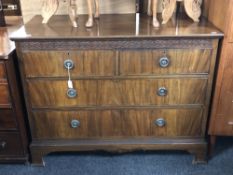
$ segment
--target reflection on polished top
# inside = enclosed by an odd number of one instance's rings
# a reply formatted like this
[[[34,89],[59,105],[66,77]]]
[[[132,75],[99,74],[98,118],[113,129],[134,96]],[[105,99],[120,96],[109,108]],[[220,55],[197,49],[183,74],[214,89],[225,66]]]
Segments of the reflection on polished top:
[[[6,20],[7,26],[5,27],[0,27],[0,59],[7,59],[9,54],[15,49],[15,45],[14,42],[10,41],[9,36],[12,32],[16,31],[22,24],[22,18],[20,17],[7,17]]]
[[[195,23],[191,20],[185,16],[178,19],[172,18],[167,24],[163,25],[159,28],[155,28],[151,25],[152,19],[146,15],[140,15],[140,19],[137,23],[135,14],[119,14],[117,15],[101,15],[99,20],[95,20],[95,24],[93,28],[85,28],[85,24],[87,17],[86,15],[80,15],[78,19],[79,28],[73,28],[70,23],[69,17],[66,15],[61,15],[53,16],[47,24],[42,24],[42,17],[39,15],[36,16],[29,22],[19,30],[12,35],[11,34],[11,39],[15,40],[30,39],[87,39],[94,38],[98,39],[111,38],[133,38],[137,37],[142,38],[151,37],[149,38],[164,37],[220,37],[224,35],[221,32],[206,20],[202,18],[199,23]]]

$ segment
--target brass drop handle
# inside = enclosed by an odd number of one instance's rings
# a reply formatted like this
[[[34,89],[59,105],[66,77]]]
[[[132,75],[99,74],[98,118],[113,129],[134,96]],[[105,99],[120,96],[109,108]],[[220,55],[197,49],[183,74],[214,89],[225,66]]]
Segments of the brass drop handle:
[[[160,57],[159,64],[161,68],[167,68],[168,67],[170,63],[170,59],[166,56],[165,56],[161,58]]]
[[[74,128],[78,128],[80,125],[80,121],[78,120],[72,120],[71,123],[71,127]]]
[[[166,123],[165,119],[161,118],[160,118],[156,120],[155,119],[154,124],[159,127],[163,127],[167,124]]]
[[[0,144],[0,148],[4,149],[6,146],[6,142],[4,141]]]
[[[164,87],[160,87],[157,91],[157,95],[160,96],[166,96],[168,94],[168,90]]]

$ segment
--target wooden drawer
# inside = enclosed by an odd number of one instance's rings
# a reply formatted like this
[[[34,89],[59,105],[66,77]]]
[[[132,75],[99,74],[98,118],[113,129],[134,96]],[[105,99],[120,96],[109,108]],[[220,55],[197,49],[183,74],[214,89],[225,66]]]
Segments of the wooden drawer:
[[[117,81],[107,80],[100,80],[98,83],[98,96],[97,101],[98,105],[159,105],[166,105],[189,104],[203,104],[205,97],[207,83],[207,79],[201,79],[190,78],[186,79],[153,79],[121,80]],[[163,96],[158,96],[158,90],[164,87],[167,91],[167,95]]]
[[[209,73],[212,50],[192,50],[170,50],[166,51],[162,50],[148,51],[128,51],[120,52],[120,75],[139,75],[143,74],[147,75],[152,74],[160,75],[167,74],[188,74],[205,73]],[[169,63],[167,67],[160,67],[160,59],[167,56]]]
[[[3,105],[9,105],[11,100],[10,99],[10,95],[8,87],[8,84],[5,82],[1,82],[0,80],[0,106]]]
[[[5,69],[4,64],[3,62],[0,62],[0,79],[5,79],[6,77]]]
[[[42,52],[37,51],[33,52],[27,52],[23,54],[24,68],[27,77],[53,77],[68,76],[67,71],[64,67],[64,61],[68,59],[72,60],[74,64],[74,68],[71,71],[71,75],[76,76],[110,76],[115,74],[116,62],[116,52],[112,51],[80,51],[74,52],[44,51]]]
[[[23,155],[23,151],[21,143],[19,134],[17,133],[5,132],[1,132],[0,135],[0,157],[3,156],[10,156]]]
[[[233,116],[231,115],[225,115],[227,116],[220,115],[216,115],[215,121],[214,132],[213,134],[215,135],[219,135],[232,136],[233,134]]]
[[[78,93],[77,97],[73,98],[67,98],[67,81],[57,80],[36,80],[28,81],[29,94],[32,107],[54,107],[52,106],[60,107],[94,105],[119,106],[124,105],[166,105],[189,104],[204,104],[207,83],[207,79],[187,78],[189,79],[149,79],[133,80],[135,79],[127,80],[80,80],[74,81],[74,86]],[[158,96],[158,90],[164,86],[167,90],[167,96]]]
[[[34,107],[43,107],[47,106],[50,107],[57,106],[62,107],[73,106],[96,105],[97,94],[96,89],[97,91],[97,81],[85,80],[73,81],[74,88],[77,90],[77,97],[73,98],[69,98],[67,95],[67,81],[50,79],[48,80],[36,80],[28,81],[28,85],[30,100],[33,108]]]
[[[14,115],[13,116],[13,111],[9,109],[0,109],[0,130],[9,130],[16,129],[17,127],[16,121]]]
[[[201,130],[202,122],[202,109],[158,109],[152,110],[140,109],[130,110],[111,110],[89,111],[65,111],[38,111],[33,113],[31,122],[31,126],[33,126],[32,133],[34,139],[65,139],[88,138],[100,138],[131,137],[162,136],[166,137],[189,136],[200,136],[204,134]],[[162,127],[155,124],[159,118],[165,119],[166,124]],[[76,123],[77,128],[72,128],[72,121],[74,125]]]

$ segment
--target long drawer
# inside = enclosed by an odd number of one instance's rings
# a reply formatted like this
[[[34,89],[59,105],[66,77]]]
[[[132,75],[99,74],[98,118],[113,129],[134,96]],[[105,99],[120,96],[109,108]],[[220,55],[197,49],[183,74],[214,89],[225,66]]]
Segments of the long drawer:
[[[3,130],[16,130],[17,126],[15,116],[14,118],[13,110],[11,109],[0,109],[0,131]]]
[[[59,107],[82,106],[96,105],[99,106],[144,105],[166,105],[189,104],[204,104],[207,83],[207,79],[187,78],[181,79],[138,79],[116,80],[77,80],[73,83],[78,95],[72,99],[67,96],[67,81],[63,80],[50,79],[44,80],[28,80],[28,86],[30,101],[33,107]]]
[[[24,154],[23,151],[21,142],[19,134],[14,132],[1,132],[0,135],[0,157],[3,156],[11,156],[22,155]]]
[[[74,66],[71,71],[72,76],[112,76],[120,74],[121,75],[152,75],[175,74],[185,74],[208,73],[210,66],[210,58],[212,54],[212,50],[206,49],[201,50],[199,49],[193,50],[180,49],[176,50],[157,50],[135,51],[119,51],[119,57],[116,51],[73,51],[69,52],[65,51],[64,52],[52,51],[40,51],[26,52],[23,54],[24,70],[27,77],[60,77],[67,76],[67,71],[64,67],[64,62],[67,60],[72,60]],[[119,63],[117,63],[117,58],[119,58]]]
[[[32,127],[33,125],[32,134],[34,139],[65,139],[88,138],[93,138],[126,137],[158,136],[165,137],[194,136],[201,136],[205,133],[202,132],[202,109],[155,109],[151,110],[147,109],[133,109],[131,110],[109,110],[87,111],[34,111],[30,121]]]

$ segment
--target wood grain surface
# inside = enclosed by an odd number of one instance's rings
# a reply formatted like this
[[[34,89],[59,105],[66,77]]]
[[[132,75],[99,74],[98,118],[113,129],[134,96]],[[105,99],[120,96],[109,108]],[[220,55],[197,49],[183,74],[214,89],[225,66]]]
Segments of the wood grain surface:
[[[74,87],[78,93],[77,97],[73,98],[67,97],[67,81],[50,79],[46,80],[28,81],[28,87],[30,99],[32,107],[59,107],[98,106],[113,106],[136,105],[159,105],[204,104],[205,96],[207,85],[207,79],[186,78],[188,79],[157,79],[115,80],[77,80],[73,81]],[[157,92],[160,87],[165,87],[168,91],[168,95],[163,97],[158,96]]]
[[[0,79],[5,79],[6,77],[4,63],[2,62],[0,62]]]
[[[203,135],[199,126],[201,125],[202,119],[202,110],[198,109],[189,109],[191,110],[183,109],[178,110],[176,109],[159,109],[157,110],[112,110],[90,111],[41,111],[33,112],[32,125],[34,127],[33,134],[33,139],[66,139],[85,138],[89,139],[94,138],[109,138],[134,137],[132,138],[140,137],[157,136],[168,137],[191,136],[195,136],[199,137]],[[155,126],[155,121],[159,118],[164,118],[167,124],[163,127]],[[76,120],[80,121],[80,126],[77,128],[71,128],[71,120]]]
[[[0,81],[0,98],[1,96],[0,101],[0,105],[8,105],[11,103],[10,92],[9,94],[8,84],[6,83],[1,83]]]

